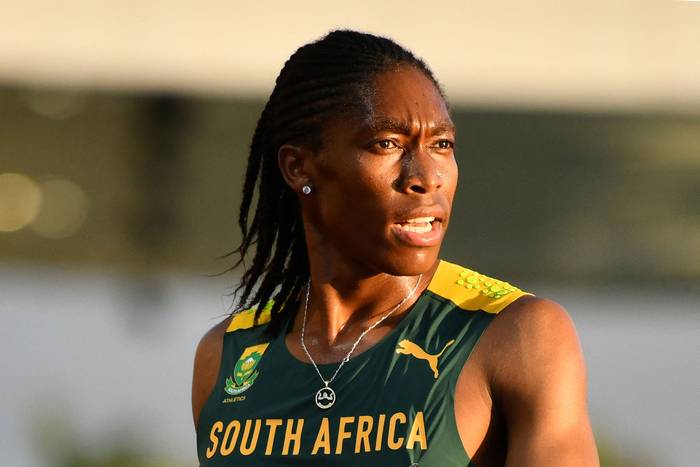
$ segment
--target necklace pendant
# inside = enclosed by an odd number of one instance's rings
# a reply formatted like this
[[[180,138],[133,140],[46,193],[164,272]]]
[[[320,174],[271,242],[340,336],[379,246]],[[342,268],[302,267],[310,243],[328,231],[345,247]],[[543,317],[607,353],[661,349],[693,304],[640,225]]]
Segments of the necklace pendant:
[[[315,402],[317,406],[321,409],[328,409],[333,406],[336,400],[336,395],[334,391],[328,386],[328,382],[324,387],[318,390],[315,396]]]
[[[336,394],[329,385],[336,377],[341,368],[349,361],[352,354],[364,336],[369,332],[375,328],[397,310],[414,294],[421,282],[422,274],[420,274],[414,286],[408,294],[396,305],[361,333],[339,365],[330,380],[325,380],[318,367],[305,345],[304,340],[310,289],[311,285],[311,278],[307,280],[303,312],[303,317],[300,335],[300,344],[304,352],[316,371],[318,375],[324,383],[324,387],[318,390],[315,396],[314,400],[316,404],[320,409],[325,410],[333,406],[336,400]]]

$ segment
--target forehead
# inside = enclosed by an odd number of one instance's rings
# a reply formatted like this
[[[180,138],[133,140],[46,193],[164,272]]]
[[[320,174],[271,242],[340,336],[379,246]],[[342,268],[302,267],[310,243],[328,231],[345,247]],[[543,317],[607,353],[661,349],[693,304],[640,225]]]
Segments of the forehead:
[[[404,66],[399,68],[383,72],[374,77],[372,90],[366,100],[366,113],[363,124],[371,126],[377,121],[390,120],[428,126],[443,125],[451,122],[446,103],[434,83],[421,71],[411,66]]]

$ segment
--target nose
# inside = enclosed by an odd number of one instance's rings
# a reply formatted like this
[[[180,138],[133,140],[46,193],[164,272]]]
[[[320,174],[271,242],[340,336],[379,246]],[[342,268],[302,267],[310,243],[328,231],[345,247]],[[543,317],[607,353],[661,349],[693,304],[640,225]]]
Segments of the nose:
[[[423,148],[417,148],[405,157],[402,169],[402,174],[401,187],[403,192],[410,193],[424,194],[433,192],[439,189],[443,183],[443,178],[439,168],[439,164],[431,154]]]

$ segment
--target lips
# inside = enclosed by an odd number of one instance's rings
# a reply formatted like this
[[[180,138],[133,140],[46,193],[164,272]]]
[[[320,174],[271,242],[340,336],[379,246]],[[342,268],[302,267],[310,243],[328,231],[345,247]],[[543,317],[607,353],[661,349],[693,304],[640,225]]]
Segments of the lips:
[[[442,218],[434,216],[414,216],[392,224],[391,229],[394,235],[403,243],[413,246],[425,247],[439,245],[443,235]]]

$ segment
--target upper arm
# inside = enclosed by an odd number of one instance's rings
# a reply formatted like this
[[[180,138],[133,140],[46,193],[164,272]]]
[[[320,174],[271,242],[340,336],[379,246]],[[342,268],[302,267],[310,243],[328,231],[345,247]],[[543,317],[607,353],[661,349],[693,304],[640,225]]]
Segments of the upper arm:
[[[599,465],[595,444],[588,416],[585,364],[576,331],[566,311],[554,302],[533,297],[521,301],[511,310],[506,310],[493,324],[499,321],[499,342],[502,346],[498,361],[493,363],[491,384],[494,399],[506,422],[508,437],[507,466],[553,466],[562,467],[575,466],[590,467]]]
[[[227,328],[231,318],[229,317],[209,330],[203,337],[198,344],[195,356],[194,363],[192,387],[192,409],[195,428],[197,427],[201,411],[206,401],[214,388],[218,376],[223,345],[223,337]]]

